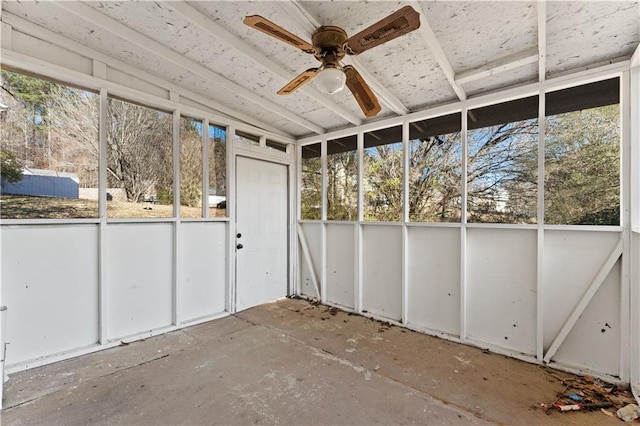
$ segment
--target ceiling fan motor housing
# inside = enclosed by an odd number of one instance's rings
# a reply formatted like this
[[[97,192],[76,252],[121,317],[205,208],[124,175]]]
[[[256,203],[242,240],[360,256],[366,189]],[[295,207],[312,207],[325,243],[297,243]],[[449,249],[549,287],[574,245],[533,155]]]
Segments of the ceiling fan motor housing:
[[[348,39],[347,34],[344,30],[336,26],[320,26],[315,32],[312,37],[312,44],[316,49],[315,58],[321,62],[326,61],[326,56],[334,56],[336,62],[342,60],[345,55],[344,46]]]

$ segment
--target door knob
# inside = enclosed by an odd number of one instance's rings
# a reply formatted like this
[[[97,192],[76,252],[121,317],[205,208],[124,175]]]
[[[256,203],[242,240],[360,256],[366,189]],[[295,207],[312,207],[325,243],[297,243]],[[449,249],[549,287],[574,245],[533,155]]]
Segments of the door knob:
[[[238,249],[242,249],[243,247],[243,245],[241,244],[237,244],[236,248]]]
[[[239,238],[241,238],[242,234],[241,233],[237,233],[236,237]]]

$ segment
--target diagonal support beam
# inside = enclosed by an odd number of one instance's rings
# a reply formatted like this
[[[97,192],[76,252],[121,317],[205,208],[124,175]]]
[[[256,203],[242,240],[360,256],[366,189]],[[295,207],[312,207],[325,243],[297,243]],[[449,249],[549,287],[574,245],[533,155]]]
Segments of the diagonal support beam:
[[[325,129],[285,109],[262,97],[255,94],[250,90],[233,82],[214,72],[196,61],[186,57],[164,45],[111,18],[84,4],[76,2],[52,2],[52,4],[72,14],[136,45],[184,69],[192,72],[223,87],[248,100],[264,108],[318,134],[325,133]]]
[[[413,2],[414,7],[421,15],[421,25],[418,31],[420,31],[424,40],[426,42],[453,90],[461,101],[466,100],[467,96],[463,89],[455,80],[455,73],[449,61],[426,18],[426,16],[419,2]]]
[[[196,9],[185,2],[170,2],[167,5],[195,25],[208,32],[243,54],[248,58],[263,66],[287,81],[291,80],[296,76],[265,55],[249,45],[200,12]],[[347,121],[357,126],[362,124],[362,120],[357,116],[338,105],[327,96],[322,94],[312,86],[307,85],[300,89],[313,99],[338,115]]]
[[[596,275],[581,299],[572,312],[547,351],[543,359],[544,363],[549,363],[551,359],[555,354],[575,325],[594,296],[601,286],[611,270],[623,253],[623,242],[621,238],[609,256]]]
[[[380,102],[398,115],[406,115],[411,111],[394,95],[361,65],[357,59],[353,56],[346,56],[343,61],[347,65],[351,65],[355,67],[377,96]],[[283,11],[287,14],[299,25],[303,28],[306,33],[305,35],[310,39],[315,30],[321,25],[300,3],[292,1],[283,1],[277,3]]]
[[[312,260],[310,251],[304,232],[300,223],[297,223],[297,232],[300,243],[305,261],[309,269],[311,277],[311,280],[314,286],[318,299],[321,299],[321,294],[320,290],[317,276]]]

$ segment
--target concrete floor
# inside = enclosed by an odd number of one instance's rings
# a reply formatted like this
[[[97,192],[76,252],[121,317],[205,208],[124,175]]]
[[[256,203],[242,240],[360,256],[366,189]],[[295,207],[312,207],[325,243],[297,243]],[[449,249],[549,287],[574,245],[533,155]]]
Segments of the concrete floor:
[[[156,337],[12,375],[6,385],[2,425],[51,424],[128,424],[431,424],[435,425],[492,424],[569,424],[592,425],[620,424],[618,420],[598,412],[544,413],[538,406],[553,401],[563,387],[554,376],[569,376],[509,358],[381,323],[299,300],[286,299],[245,311],[233,316]]]

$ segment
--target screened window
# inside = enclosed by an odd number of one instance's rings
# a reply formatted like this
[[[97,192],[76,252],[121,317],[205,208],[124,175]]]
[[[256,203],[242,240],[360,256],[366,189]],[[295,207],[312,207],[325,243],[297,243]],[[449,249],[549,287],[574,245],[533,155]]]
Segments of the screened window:
[[[209,217],[226,217],[227,210],[226,205],[226,137],[227,133],[225,128],[210,124],[209,127],[209,187],[208,199],[209,207]]]
[[[245,143],[250,145],[259,146],[260,144],[260,137],[243,132],[240,131],[236,131],[234,137],[234,141],[236,142]]]
[[[301,172],[301,218],[304,220],[321,220],[322,187],[321,162],[321,143],[311,145],[303,146],[302,149]]]
[[[402,126],[398,126],[364,134],[364,173],[363,180],[364,202],[364,221],[385,221],[396,222],[402,220],[403,192],[403,157]]]
[[[461,161],[462,157],[461,136],[461,114],[457,113],[441,117],[433,118],[410,124],[409,137],[409,220],[416,222],[459,222],[461,217]]]
[[[265,143],[267,148],[283,152],[287,152],[287,145],[279,142],[277,142],[267,139]]]
[[[339,221],[355,221],[358,217],[358,169],[357,138],[355,135],[339,139],[327,141],[327,219]]]
[[[2,70],[1,75],[3,89],[0,93],[0,102],[6,107],[0,114],[1,141],[1,174],[0,217],[4,219],[59,218],[94,218],[98,216],[98,167],[99,163],[98,114],[99,98],[97,94],[30,76]]]
[[[108,99],[107,159],[107,209],[109,218],[173,217],[172,115],[167,113],[113,98]]]
[[[545,222],[551,224],[596,225],[620,225],[620,124],[619,79],[612,79],[550,93],[546,94],[546,109],[547,113],[545,137]]]
[[[203,179],[202,168],[202,130],[203,122],[184,117],[181,118],[180,135],[180,216],[188,218],[197,218],[202,217],[202,183]]]
[[[468,112],[468,221],[490,223],[535,223],[537,218],[537,176],[538,114],[538,97],[535,96],[472,110]]]

